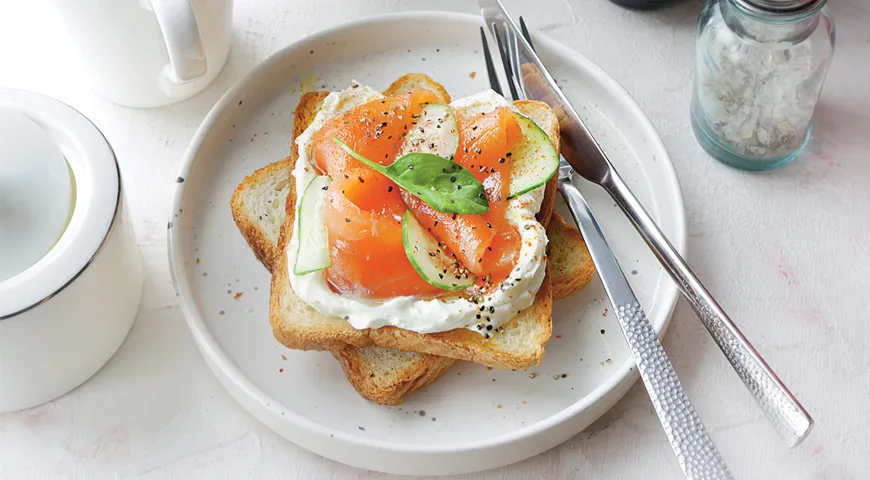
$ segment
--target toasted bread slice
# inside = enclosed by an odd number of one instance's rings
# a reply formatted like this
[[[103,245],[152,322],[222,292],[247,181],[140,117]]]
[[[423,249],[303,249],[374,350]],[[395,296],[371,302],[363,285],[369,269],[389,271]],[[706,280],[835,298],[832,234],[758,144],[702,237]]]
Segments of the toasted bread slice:
[[[286,262],[277,261],[275,265],[271,290],[270,317],[275,337],[288,348],[337,351],[348,345],[363,347],[374,344],[380,346],[473,361],[493,367],[523,369],[542,362],[545,344],[549,341],[552,330],[551,318],[552,296],[549,274],[545,279],[532,306],[524,310],[504,326],[502,332],[488,339],[476,332],[464,329],[432,334],[422,334],[393,327],[357,330],[350,326],[344,319],[322,315],[296,297],[289,283]],[[559,144],[558,121],[547,105],[539,102],[523,101],[515,103],[518,109],[538,124],[550,137],[557,148]],[[282,256],[293,229],[295,217],[295,195],[291,193],[286,202],[286,217],[280,238],[278,250]],[[544,203],[538,216],[541,223],[547,226],[552,215],[555,196],[555,179],[548,184]],[[296,120],[315,117],[316,112],[301,111],[297,108]],[[294,128],[294,138],[304,130],[303,121],[298,121]]]
[[[383,405],[396,405],[401,403],[406,395],[427,386],[439,378],[455,361],[454,359],[432,355],[401,351],[396,349],[373,346],[359,348],[346,344],[343,348],[331,352],[341,365],[348,380],[362,397]]]
[[[359,348],[348,345],[332,353],[340,362],[350,383],[356,388],[362,397],[381,404],[392,405],[400,403],[406,395],[433,382],[453,363],[453,359],[372,346]],[[290,157],[257,170],[237,187],[232,200],[233,216],[241,232],[258,259],[271,271],[277,248],[280,226],[284,218],[284,202],[292,187],[289,175],[292,165]],[[587,255],[572,261],[569,255],[564,257],[576,271],[560,266],[561,258],[557,253],[550,258],[553,280],[554,298],[560,298],[584,286],[591,278],[594,269]],[[550,249],[554,252],[586,251],[579,232],[556,215],[549,228]],[[304,130],[318,109],[326,93],[316,92],[306,95],[300,102],[294,131],[296,135]],[[438,92],[443,98],[447,95],[439,85],[424,75],[414,74],[404,76],[395,82],[385,94],[398,93],[419,86]],[[563,240],[571,244],[560,245]]]

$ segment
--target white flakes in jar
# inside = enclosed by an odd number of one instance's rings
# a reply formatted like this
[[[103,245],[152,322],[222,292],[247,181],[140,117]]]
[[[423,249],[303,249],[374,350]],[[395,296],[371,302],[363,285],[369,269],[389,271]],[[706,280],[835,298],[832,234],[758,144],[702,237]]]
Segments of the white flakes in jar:
[[[718,49],[710,52],[709,66],[702,69],[698,93],[698,99],[709,126],[720,142],[727,144],[734,152],[745,156],[774,158],[788,155],[800,148],[810,125],[821,82],[806,82],[813,77],[813,57],[809,46],[804,44],[774,43],[763,45],[749,43],[717,42],[708,40],[709,44],[716,44]],[[715,30],[709,30],[706,34],[715,35]]]

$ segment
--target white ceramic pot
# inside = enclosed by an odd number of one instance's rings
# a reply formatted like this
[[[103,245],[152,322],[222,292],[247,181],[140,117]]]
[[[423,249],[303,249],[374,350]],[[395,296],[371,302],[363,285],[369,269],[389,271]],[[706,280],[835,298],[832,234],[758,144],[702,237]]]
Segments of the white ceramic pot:
[[[10,115],[21,114],[40,128],[28,141],[44,140],[59,152],[64,161],[59,169],[51,161],[39,163],[39,174],[44,180],[19,189],[15,198],[5,198],[2,193],[23,182],[33,182],[33,178],[21,173],[21,164],[35,163],[33,157],[41,152],[51,158],[51,152],[33,144],[16,146],[21,158],[9,158],[0,154],[0,230],[8,234],[11,229],[28,241],[12,241],[6,236],[5,248],[0,253],[0,325],[0,412],[23,409],[49,401],[66,393],[84,382],[103,366],[120,346],[130,329],[139,305],[142,283],[141,263],[124,203],[119,169],[112,149],[95,125],[74,109],[53,99],[25,91],[0,90],[0,108]],[[15,257],[35,258],[25,266],[3,261]],[[56,199],[55,190],[72,193],[67,203]],[[59,205],[70,207],[60,217],[51,214]],[[9,142],[0,142],[0,148],[10,152]],[[0,248],[5,237],[0,234]],[[69,183],[69,191],[61,185]]]

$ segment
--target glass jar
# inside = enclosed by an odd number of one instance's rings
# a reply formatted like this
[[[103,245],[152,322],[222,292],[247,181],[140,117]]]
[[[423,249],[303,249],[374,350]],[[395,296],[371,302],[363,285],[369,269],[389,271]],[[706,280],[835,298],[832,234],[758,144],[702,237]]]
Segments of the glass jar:
[[[799,154],[809,139],[813,115],[834,50],[834,24],[825,5],[826,0],[713,0],[706,3],[701,13],[696,48],[695,82],[691,110],[693,132],[698,142],[711,156],[730,166],[753,171],[768,170],[787,163]]]

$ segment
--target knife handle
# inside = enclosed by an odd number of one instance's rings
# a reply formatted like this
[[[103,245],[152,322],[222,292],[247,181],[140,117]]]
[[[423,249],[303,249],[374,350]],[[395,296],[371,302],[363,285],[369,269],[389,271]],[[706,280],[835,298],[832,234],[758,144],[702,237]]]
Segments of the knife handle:
[[[656,256],[672,277],[704,325],[774,427],[792,447],[800,443],[811,431],[813,420],[799,402],[762,358],[695,275],[684,260],[667,239],[616,171],[612,167],[606,180],[602,185],[626,214]]]
[[[615,313],[641,377],[671,446],[686,477],[691,480],[733,479],[731,474],[686,395],[674,369],[645,314],[612,253],[583,197],[570,180],[560,177],[559,190],[564,197],[571,213],[582,234]]]

